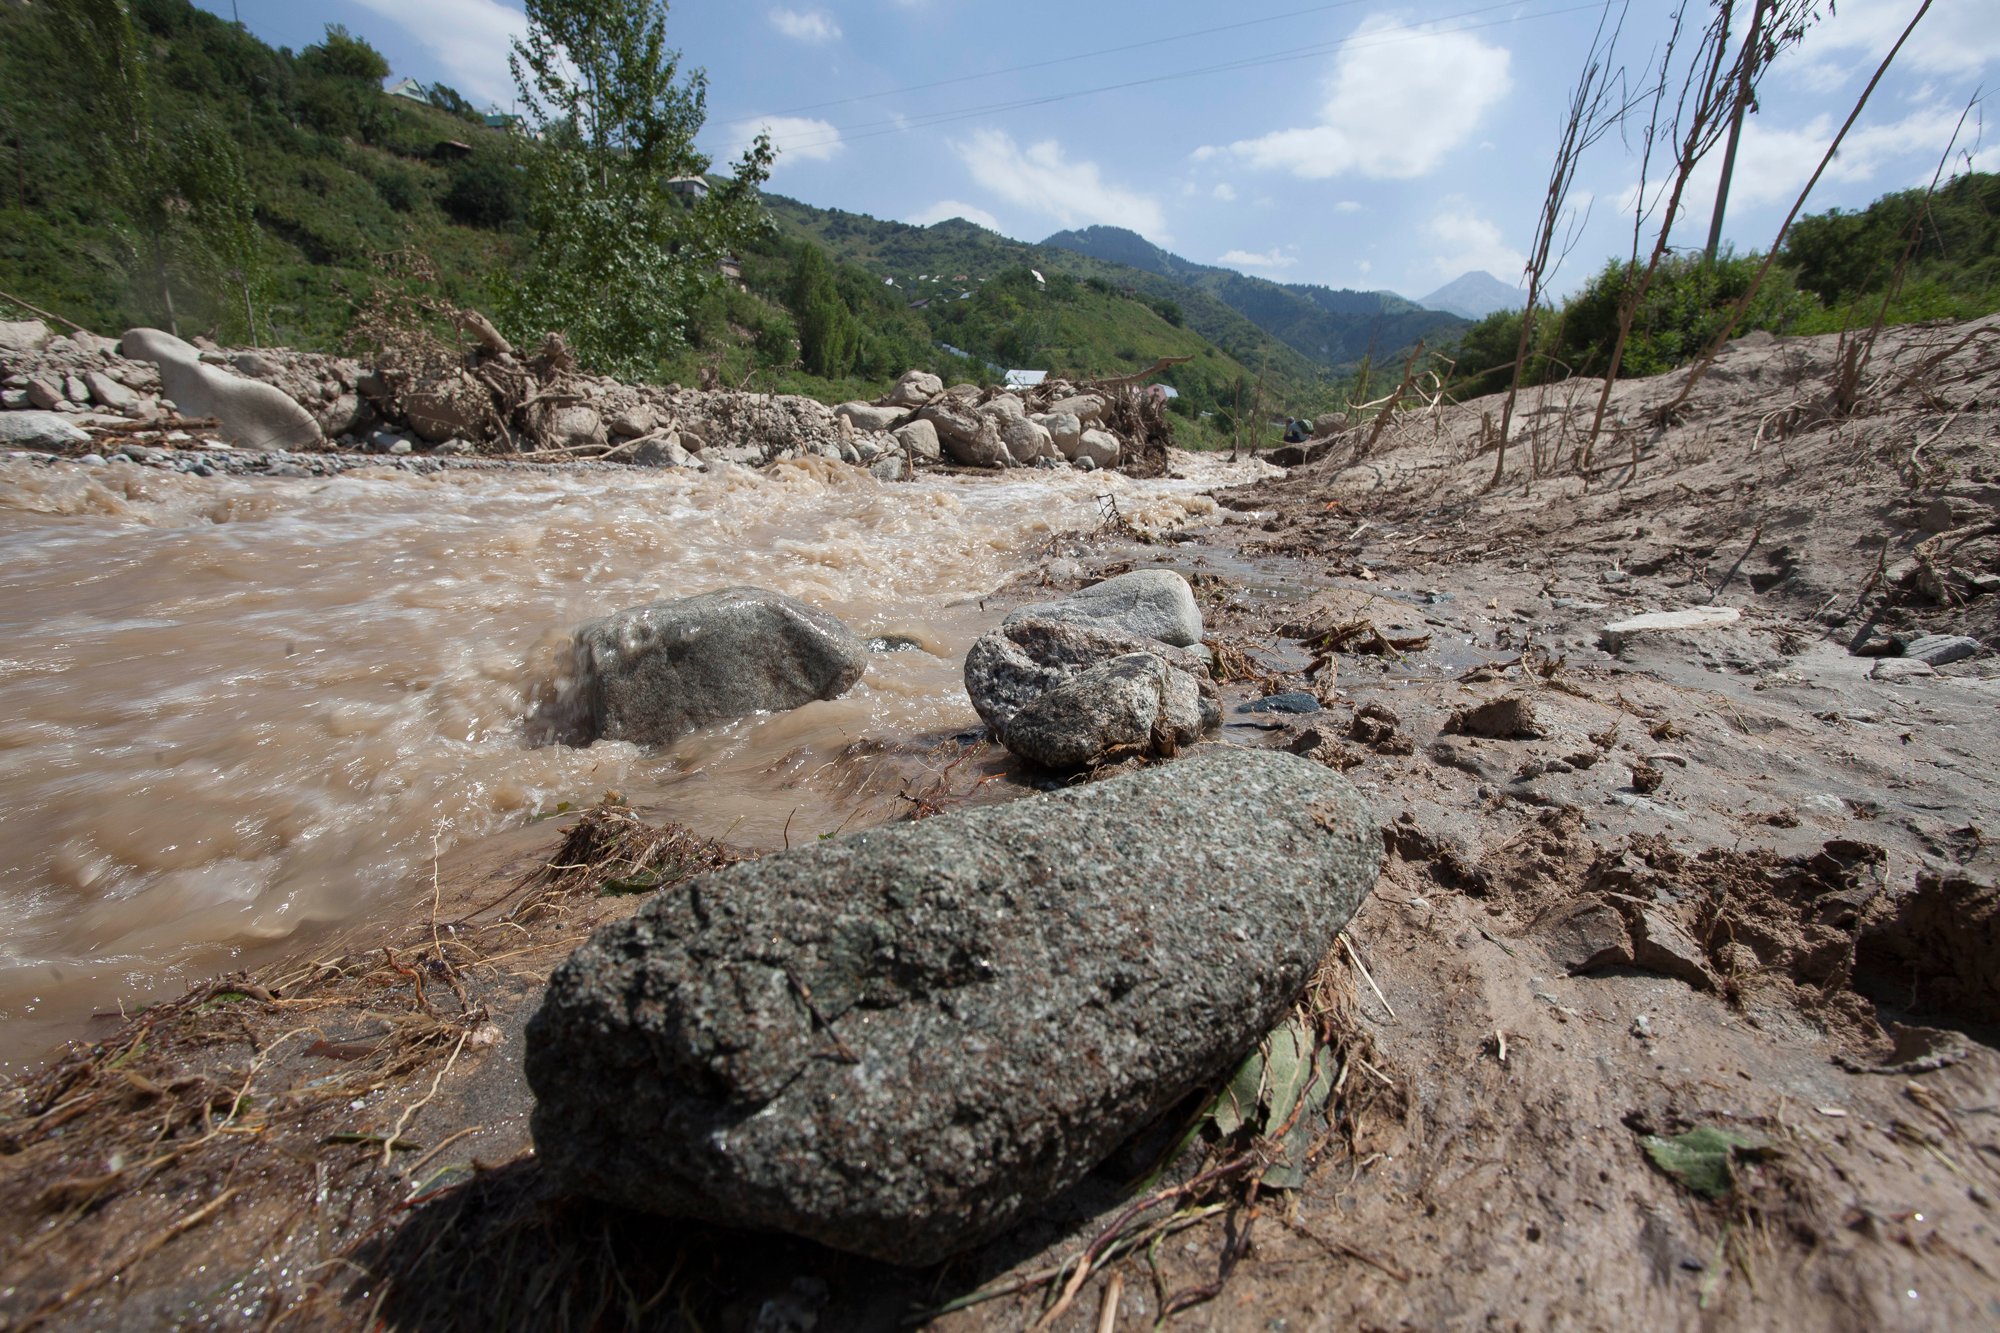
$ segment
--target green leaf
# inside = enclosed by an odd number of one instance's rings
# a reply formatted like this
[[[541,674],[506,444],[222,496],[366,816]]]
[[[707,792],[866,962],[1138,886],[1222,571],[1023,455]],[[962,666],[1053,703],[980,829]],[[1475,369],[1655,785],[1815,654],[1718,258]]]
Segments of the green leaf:
[[[1268,1064],[1269,1074],[1265,1099],[1268,1109],[1263,1127],[1266,1134],[1277,1133],[1285,1127],[1314,1073],[1314,1043],[1312,1035],[1297,1018],[1293,1018],[1269,1035],[1266,1043],[1270,1052]]]
[[[1655,1166],[1693,1192],[1711,1199],[1725,1198],[1734,1187],[1732,1160],[1738,1153],[1753,1159],[1768,1157],[1773,1151],[1768,1142],[1754,1135],[1711,1127],[1701,1127],[1673,1137],[1643,1136],[1640,1143]]]
[[[1217,1100],[1212,1115],[1224,1137],[1234,1133],[1255,1116],[1267,1062],[1264,1048],[1261,1044],[1249,1053]]]

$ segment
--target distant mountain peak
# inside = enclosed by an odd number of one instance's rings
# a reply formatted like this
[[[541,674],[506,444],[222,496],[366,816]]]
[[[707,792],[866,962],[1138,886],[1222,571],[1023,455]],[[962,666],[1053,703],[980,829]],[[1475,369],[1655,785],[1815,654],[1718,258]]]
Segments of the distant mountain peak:
[[[1427,309],[1444,311],[1472,320],[1482,319],[1495,311],[1524,309],[1526,302],[1526,291],[1508,285],[1487,271],[1475,270],[1461,275],[1446,285],[1419,299],[1417,304]]]

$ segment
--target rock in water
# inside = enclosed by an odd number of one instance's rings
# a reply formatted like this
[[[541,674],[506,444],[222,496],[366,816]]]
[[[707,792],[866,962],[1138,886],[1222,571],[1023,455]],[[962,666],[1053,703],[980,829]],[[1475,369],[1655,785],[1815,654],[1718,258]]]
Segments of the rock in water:
[[[1000,733],[1002,742],[1011,753],[1052,769],[1074,769],[1093,764],[1121,747],[1132,747],[1149,756],[1174,757],[1182,747],[1192,744],[1203,730],[1201,699],[1194,679],[1150,652],[1124,655],[1083,672],[1048,691],[1016,713]]]
[[[868,658],[865,643],[839,620],[801,601],[762,588],[736,587],[624,610],[580,625],[574,632],[578,670],[597,738],[664,745],[706,724],[761,711],[783,711],[842,694],[863,676]]]
[[[1010,618],[1007,624],[980,637],[968,652],[963,670],[967,694],[983,721],[999,734],[1015,714],[1054,688],[1103,663],[1131,653],[1150,653],[1193,678],[1202,699],[1203,726],[1214,726],[1221,718],[1209,667],[1202,657],[1149,638],[1060,621]]]
[[[898,1264],[925,1264],[999,1233],[1078,1180],[1124,1139],[1232,1064],[1287,1011],[1375,881],[1384,851],[1372,817],[1350,784],[1323,767],[1287,754],[1215,747],[1180,763],[1058,793],[856,833],[703,876],[655,897],[635,917],[603,927],[556,972],[527,1034],[525,1073],[538,1101],[531,1124],[541,1162],[565,1188],[640,1210],[785,1231]]]
[[[183,416],[212,416],[221,422],[221,433],[234,443],[256,449],[304,449],[320,444],[324,438],[315,418],[277,386],[256,380],[242,378],[201,362],[194,346],[159,330],[140,328],[125,333],[120,352],[129,359],[152,361],[158,366],[164,397],[171,399]]]
[[[28,410],[0,413],[0,444],[12,448],[54,451],[69,445],[88,442],[91,437],[62,416],[53,412]]]
[[[1025,619],[1058,620],[1153,638],[1177,647],[1189,647],[1202,641],[1203,622],[1186,579],[1170,570],[1144,570],[1118,575],[1052,603],[1034,604],[1017,608],[1002,623],[1010,625]]]

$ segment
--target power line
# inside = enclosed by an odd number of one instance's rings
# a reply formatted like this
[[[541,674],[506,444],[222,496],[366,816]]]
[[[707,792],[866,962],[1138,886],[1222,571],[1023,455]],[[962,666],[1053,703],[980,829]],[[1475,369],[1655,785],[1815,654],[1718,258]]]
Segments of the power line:
[[[1445,33],[1406,31],[1373,39],[1349,38],[1276,54],[1248,57],[1109,85],[1034,96],[971,107],[832,128],[832,134],[796,141],[791,146],[795,151],[897,133],[995,113],[1057,103],[1083,97],[1245,69],[1263,68],[1317,57],[1342,48],[1364,50],[1442,35],[1450,35],[1518,22],[1597,10],[1601,3],[1592,2],[1526,15],[1519,14],[1455,28]],[[1440,22],[1518,7],[1512,4],[1486,6],[1433,21]],[[730,154],[750,145],[746,139],[720,151]]]

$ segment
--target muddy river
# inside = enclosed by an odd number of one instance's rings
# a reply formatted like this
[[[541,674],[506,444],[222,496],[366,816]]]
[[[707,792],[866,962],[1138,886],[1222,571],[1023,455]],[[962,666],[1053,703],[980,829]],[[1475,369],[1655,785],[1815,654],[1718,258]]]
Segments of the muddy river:
[[[801,781],[859,740],[903,740],[977,726],[959,675],[965,648],[997,618],[979,605],[1058,531],[1095,526],[1101,493],[1147,524],[1211,521],[1213,502],[1194,495],[1218,478],[1140,483],[1101,474],[1045,473],[887,485],[816,461],[755,472],[445,472],[429,479],[387,468],[312,480],[201,478],[133,466],[0,464],[0,1029],[0,1070],[35,1062],[89,1016],[279,952],[304,928],[360,917],[409,889],[437,851],[615,789],[709,834],[767,847],[833,830],[855,812],[838,788]],[[768,586],[831,611],[864,635],[896,635],[922,646],[875,655],[861,684],[839,700],[715,727],[659,751],[604,741],[585,749],[530,744],[528,719],[569,661],[567,627],[608,610],[738,584]]]

